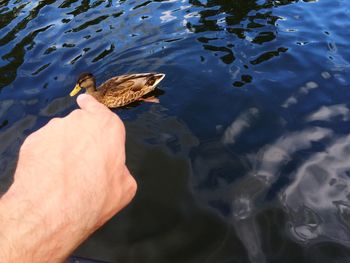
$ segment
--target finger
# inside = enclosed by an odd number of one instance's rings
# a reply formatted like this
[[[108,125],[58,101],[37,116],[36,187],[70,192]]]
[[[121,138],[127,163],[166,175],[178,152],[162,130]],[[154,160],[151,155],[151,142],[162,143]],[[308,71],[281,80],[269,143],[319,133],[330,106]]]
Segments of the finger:
[[[106,111],[104,110],[109,109],[102,104],[98,102],[95,98],[90,95],[86,94],[82,94],[77,97],[77,102],[80,108],[89,112],[94,113],[101,111]]]

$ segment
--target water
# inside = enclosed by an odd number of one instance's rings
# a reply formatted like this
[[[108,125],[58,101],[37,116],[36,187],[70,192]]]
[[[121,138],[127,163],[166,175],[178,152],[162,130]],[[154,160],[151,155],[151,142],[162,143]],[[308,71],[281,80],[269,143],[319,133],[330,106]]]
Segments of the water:
[[[0,169],[3,190],[10,184],[18,149],[24,138],[53,117],[65,115],[78,106],[68,95],[80,72],[92,71],[100,83],[115,75],[131,72],[159,71],[167,74],[158,93],[160,104],[143,103],[115,111],[125,122],[127,130],[127,164],[139,183],[139,191],[134,202],[82,245],[74,254],[114,262],[153,262],[350,262],[350,178],[350,94],[349,90],[350,52],[348,45],[350,38],[350,2],[345,0],[294,1],[235,0],[101,1],[74,0],[58,1],[41,1],[1,0],[0,5]]]

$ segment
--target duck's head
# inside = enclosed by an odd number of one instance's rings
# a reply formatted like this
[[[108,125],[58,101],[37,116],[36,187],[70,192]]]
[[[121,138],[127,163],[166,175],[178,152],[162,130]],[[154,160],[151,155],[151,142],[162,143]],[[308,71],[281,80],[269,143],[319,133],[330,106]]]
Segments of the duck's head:
[[[78,78],[77,82],[74,88],[70,93],[70,95],[71,97],[76,95],[81,89],[93,90],[94,92],[96,89],[96,84],[95,79],[92,73],[82,73]]]

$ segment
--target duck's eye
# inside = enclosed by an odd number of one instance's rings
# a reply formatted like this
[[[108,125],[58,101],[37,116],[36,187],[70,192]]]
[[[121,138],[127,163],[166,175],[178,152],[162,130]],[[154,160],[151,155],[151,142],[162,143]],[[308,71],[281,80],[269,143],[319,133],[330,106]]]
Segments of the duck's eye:
[[[84,79],[78,81],[78,84],[81,85],[82,83],[86,82],[88,78],[84,78]]]

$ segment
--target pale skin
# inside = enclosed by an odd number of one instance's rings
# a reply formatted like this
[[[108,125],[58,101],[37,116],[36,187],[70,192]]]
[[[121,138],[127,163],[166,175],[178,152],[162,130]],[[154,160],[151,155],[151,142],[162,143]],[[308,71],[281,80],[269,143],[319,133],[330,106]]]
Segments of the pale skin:
[[[122,121],[112,112],[89,95],[84,94],[77,97],[79,108],[63,118],[55,118],[42,128],[30,135],[23,144],[20,150],[19,159],[12,186],[0,200],[0,262],[64,262],[71,253],[92,233],[128,204],[134,196],[137,188],[136,182],[129,172],[125,164],[125,130]]]

